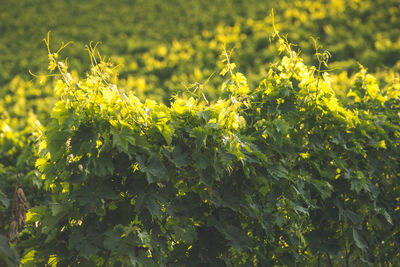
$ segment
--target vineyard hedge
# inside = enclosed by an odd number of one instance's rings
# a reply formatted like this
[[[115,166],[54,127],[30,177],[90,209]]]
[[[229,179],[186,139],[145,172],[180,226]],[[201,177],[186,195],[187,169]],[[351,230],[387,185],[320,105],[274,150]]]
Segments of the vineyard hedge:
[[[223,52],[224,67],[220,73],[224,77],[219,100],[209,102],[203,93],[205,86],[200,84],[190,93],[176,96],[168,106],[151,100],[141,101],[131,92],[121,93],[116,86],[116,70],[111,64],[97,57],[93,47],[89,47],[93,67],[84,79],[70,75],[66,61],[58,61],[59,54],[49,51],[50,70],[58,69],[61,76],[54,89],[57,99],[46,128],[33,120],[24,129],[15,132],[8,126],[9,120],[2,120],[0,137],[2,177],[16,176],[24,187],[30,207],[26,215],[26,227],[21,227],[18,242],[10,247],[4,237],[0,235],[0,258],[15,266],[18,261],[17,250],[24,266],[326,266],[352,266],[363,265],[394,266],[399,264],[399,190],[400,84],[398,79],[383,88],[362,66],[344,101],[337,97],[328,73],[319,68],[306,66],[301,58],[284,39],[278,35],[282,58],[265,70],[266,74],[257,87],[250,87],[244,74],[237,72],[229,51]],[[2,178],[0,201],[2,210],[8,211],[15,185],[8,185]],[[317,54],[321,64],[327,63],[327,54]]]

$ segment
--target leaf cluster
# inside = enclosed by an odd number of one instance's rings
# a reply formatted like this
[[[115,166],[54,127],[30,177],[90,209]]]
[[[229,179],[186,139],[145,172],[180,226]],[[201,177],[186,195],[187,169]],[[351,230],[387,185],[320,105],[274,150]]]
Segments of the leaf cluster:
[[[316,73],[316,69],[307,67],[299,56],[280,38],[283,54],[281,60],[271,66],[257,88],[250,89],[245,76],[235,70],[229,59],[230,52],[224,51],[226,67],[221,74],[226,75],[225,82],[221,85],[222,97],[210,104],[201,97],[177,96],[169,107],[151,100],[141,101],[132,93],[120,93],[115,84],[115,70],[109,62],[98,59],[85,79],[74,82],[68,80],[68,69],[62,70],[62,77],[55,89],[59,99],[52,110],[51,121],[40,143],[36,166],[42,174],[52,200],[31,208],[27,215],[28,227],[24,230],[19,247],[24,249],[22,262],[26,264],[47,265],[159,266],[170,265],[210,266],[335,265],[398,265],[399,248],[398,233],[399,217],[398,188],[400,118],[397,112],[400,104],[396,83],[382,91],[372,76],[361,70],[350,94],[355,97],[344,104],[337,98],[327,73]],[[94,49],[88,49],[94,58]]]

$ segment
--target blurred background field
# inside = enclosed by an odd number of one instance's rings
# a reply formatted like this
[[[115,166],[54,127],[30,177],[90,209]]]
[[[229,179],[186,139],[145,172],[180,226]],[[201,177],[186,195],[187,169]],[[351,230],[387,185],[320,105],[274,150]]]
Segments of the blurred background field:
[[[141,99],[152,98],[168,103],[171,96],[196,82],[203,83],[214,73],[218,73],[221,67],[219,56],[224,44],[229,48],[234,48],[233,60],[248,78],[252,87],[257,86],[268,66],[278,55],[277,46],[269,40],[273,32],[271,9],[275,9],[275,26],[283,34],[287,34],[288,40],[297,46],[308,65],[316,65],[315,50],[313,38],[317,39],[321,46],[332,54],[330,61],[333,75],[340,77],[341,87],[346,87],[342,80],[358,71],[358,62],[368,68],[369,72],[398,71],[400,66],[400,9],[398,0],[357,1],[353,0],[297,1],[224,0],[204,1],[190,1],[120,0],[58,1],[2,0],[0,15],[1,38],[0,43],[0,95],[3,106],[20,110],[17,101],[46,98],[52,92],[37,84],[27,86],[26,82],[33,80],[29,70],[38,75],[47,74],[47,51],[43,41],[48,31],[51,31],[51,48],[56,49],[62,41],[73,42],[63,53],[69,58],[70,68],[82,76],[89,67],[90,60],[84,45],[101,41],[100,52],[120,67],[120,87],[126,90],[134,90]],[[215,74],[206,87],[207,98],[215,99],[218,94],[219,77]],[[43,76],[40,82],[46,81]]]

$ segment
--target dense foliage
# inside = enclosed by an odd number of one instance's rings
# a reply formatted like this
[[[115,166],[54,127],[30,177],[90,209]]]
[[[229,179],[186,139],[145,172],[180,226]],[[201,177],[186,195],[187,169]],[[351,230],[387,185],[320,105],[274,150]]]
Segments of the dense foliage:
[[[279,42],[286,55],[267,70],[267,74],[257,88],[250,88],[244,75],[236,71],[229,52],[224,51],[225,67],[220,74],[227,77],[221,88],[223,96],[215,103],[208,104],[200,93],[198,97],[179,96],[168,107],[150,100],[142,102],[132,93],[120,93],[114,83],[116,74],[110,64],[95,58],[94,50],[90,50],[94,64],[86,79],[75,80],[69,75],[66,63],[54,60],[56,54],[50,54],[50,70],[59,67],[62,76],[55,89],[58,99],[53,109],[45,135],[40,138],[38,167],[51,200],[35,206],[28,212],[27,227],[22,232],[18,247],[25,255],[22,260],[27,265],[49,265],[65,266],[69,264],[104,265],[193,265],[197,266],[276,265],[352,265],[367,264],[398,265],[398,191],[400,118],[397,111],[399,107],[399,82],[380,89],[374,77],[360,70],[349,94],[351,98],[346,105],[340,102],[330,84],[329,75],[314,67],[307,67],[284,39],[279,37]]]

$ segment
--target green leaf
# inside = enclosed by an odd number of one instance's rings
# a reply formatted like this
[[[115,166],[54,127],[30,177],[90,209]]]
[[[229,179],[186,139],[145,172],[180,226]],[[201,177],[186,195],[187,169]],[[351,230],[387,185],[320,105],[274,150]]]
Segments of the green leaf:
[[[289,173],[287,169],[283,166],[281,164],[277,164],[273,166],[270,166],[268,170],[269,172],[272,176],[273,177],[278,180],[281,178],[288,179]]]
[[[320,180],[313,179],[309,181],[321,194],[321,198],[324,199],[325,199],[331,196],[331,193],[335,190],[329,182]]]
[[[80,250],[80,254],[85,257],[87,257],[87,258],[96,254],[99,250],[95,245],[85,240],[85,241],[82,242]]]
[[[212,118],[212,114],[211,111],[207,110],[203,110],[197,113],[197,115],[201,118],[203,118],[205,122],[207,122]]]
[[[172,152],[166,149],[163,152],[163,153],[170,161],[176,165],[176,167],[180,168],[189,164],[190,162],[190,155],[187,150],[186,152],[180,145],[178,145],[174,147]]]
[[[51,211],[53,216],[57,217],[61,217],[65,215],[68,211],[68,207],[67,209],[63,204],[59,203],[53,203],[50,205]]]
[[[55,156],[64,152],[65,152],[65,148],[66,142],[69,137],[68,133],[59,129],[56,129],[52,128],[48,130],[46,134],[47,138],[47,149],[53,157],[57,157]]]
[[[217,173],[214,167],[212,166],[210,166],[203,170],[199,170],[200,174],[200,180],[204,185],[208,186],[212,186],[214,183],[214,182],[218,180]]]
[[[104,206],[105,205],[99,205],[101,206],[97,206],[95,209],[96,216],[97,214],[100,218],[101,217],[106,215],[106,210]]]
[[[150,158],[147,168],[147,173],[156,178],[154,181],[150,181],[148,182],[153,182],[157,180],[164,179],[165,179],[167,175],[166,174],[167,169],[165,168],[164,164],[160,159],[158,156],[153,156],[155,157]]]
[[[95,170],[95,174],[102,177],[113,174],[114,172],[114,165],[112,155],[109,153],[100,153],[100,155],[96,158],[94,158],[90,161],[93,163]]]
[[[145,137],[141,135],[137,134],[135,136],[134,134],[135,142],[136,146],[137,146],[147,151],[150,151],[151,146]]]
[[[190,133],[190,137],[194,138],[196,141],[198,147],[201,147],[206,146],[207,136],[207,132],[205,128],[201,127],[195,127],[191,129]]]
[[[178,241],[183,241],[189,243],[189,244],[195,242],[197,239],[197,234],[196,230],[193,225],[189,222],[183,227],[179,226],[180,225],[175,224],[172,226],[174,234],[175,234],[175,239]]]
[[[79,228],[73,228],[70,235],[69,234],[68,244],[68,248],[71,250],[79,250],[84,237],[83,238],[83,233],[81,229]]]
[[[143,245],[145,245],[151,249],[152,249],[151,238],[149,234],[145,231],[142,231],[138,230],[138,236],[140,239]]]
[[[286,134],[289,129],[291,128],[290,126],[285,120],[281,119],[276,119],[274,122],[274,123],[276,127],[277,131],[283,134]]]
[[[113,130],[112,128],[111,132],[113,136],[113,147],[115,147],[122,152],[124,152],[129,155],[128,146],[129,144],[134,145],[136,144],[136,140],[134,136],[133,131],[129,128],[123,125],[120,131]]]
[[[152,259],[148,257],[148,253],[146,250],[140,249],[139,250],[137,253],[138,254],[137,256],[134,249],[133,251],[128,254],[129,258],[130,261],[133,266],[153,267],[156,266],[153,262]]]
[[[196,168],[199,170],[203,170],[207,169],[210,165],[213,166],[214,164],[214,153],[211,151],[207,150],[205,151],[197,151],[192,154],[193,163],[194,162],[196,162]]]
[[[84,235],[82,229],[78,228],[73,228],[72,233],[69,235],[68,246],[69,249],[79,251],[82,256],[87,258],[96,254],[99,250],[99,248],[92,242],[90,242],[91,235],[93,239],[93,233],[88,229],[85,231],[87,235]]]
[[[0,204],[1,202],[3,206],[6,210],[9,207],[10,201],[6,195],[0,190]]]
[[[161,133],[168,145],[170,145],[172,142],[172,136],[174,132],[174,129],[170,126],[166,124],[162,124],[162,125],[158,127]]]
[[[300,212],[301,213],[309,215],[307,214],[309,214],[308,209],[303,207],[301,204],[294,202],[292,202],[294,208],[296,212]]]
[[[225,225],[220,225],[218,228],[224,235],[226,239],[230,241],[230,243],[233,247],[239,251],[243,251],[247,249],[250,249],[252,245],[252,240],[244,233],[242,229],[239,228],[229,224],[223,224]]]
[[[99,188],[96,190],[100,191],[98,193],[98,197],[100,198],[109,199],[113,199],[116,197],[117,193],[115,192],[111,183],[103,183],[99,185],[98,184]]]
[[[285,102],[281,104],[280,105],[279,107],[282,113],[292,112],[296,112],[296,106],[294,102],[293,104],[293,101],[288,100],[290,99],[285,99]]]
[[[145,199],[144,205],[149,211],[153,216],[155,216],[160,219],[162,214],[161,206],[158,200],[156,195],[152,194],[153,195],[148,195]]]
[[[363,250],[367,249],[368,248],[367,244],[364,239],[360,234],[354,227],[353,230],[353,238],[355,242],[356,246]]]
[[[381,208],[376,208],[376,211],[380,213],[386,220],[389,224],[393,225],[393,223],[392,219],[390,215],[385,209]]]
[[[149,159],[146,155],[136,154],[136,158],[139,166],[139,168],[142,172],[146,173],[147,179],[149,183],[153,183],[158,181],[162,179],[166,179],[167,177],[167,170],[164,164],[161,160],[157,154],[153,154]]]
[[[36,264],[35,263],[35,256],[37,253],[37,251],[35,250],[29,250],[29,249],[26,251],[24,251],[24,254],[21,259],[21,265],[25,267],[35,267],[38,265]]]
[[[18,267],[19,265],[19,258],[18,254],[15,249],[10,247],[8,241],[8,240],[5,236],[1,235],[0,236],[0,260],[3,260],[11,267]]]
[[[287,221],[287,220],[284,214],[280,212],[278,212],[274,214],[275,220],[274,218],[274,223],[280,227],[282,227]]]
[[[346,217],[350,219],[354,225],[358,225],[362,223],[363,219],[363,217],[354,212],[350,210],[346,210],[345,213]]]
[[[105,248],[111,250],[112,250],[116,249],[118,245],[121,241],[122,237],[121,237],[124,233],[122,229],[119,227],[115,227],[114,229],[110,230],[107,231],[104,235],[105,237],[103,243]]]

